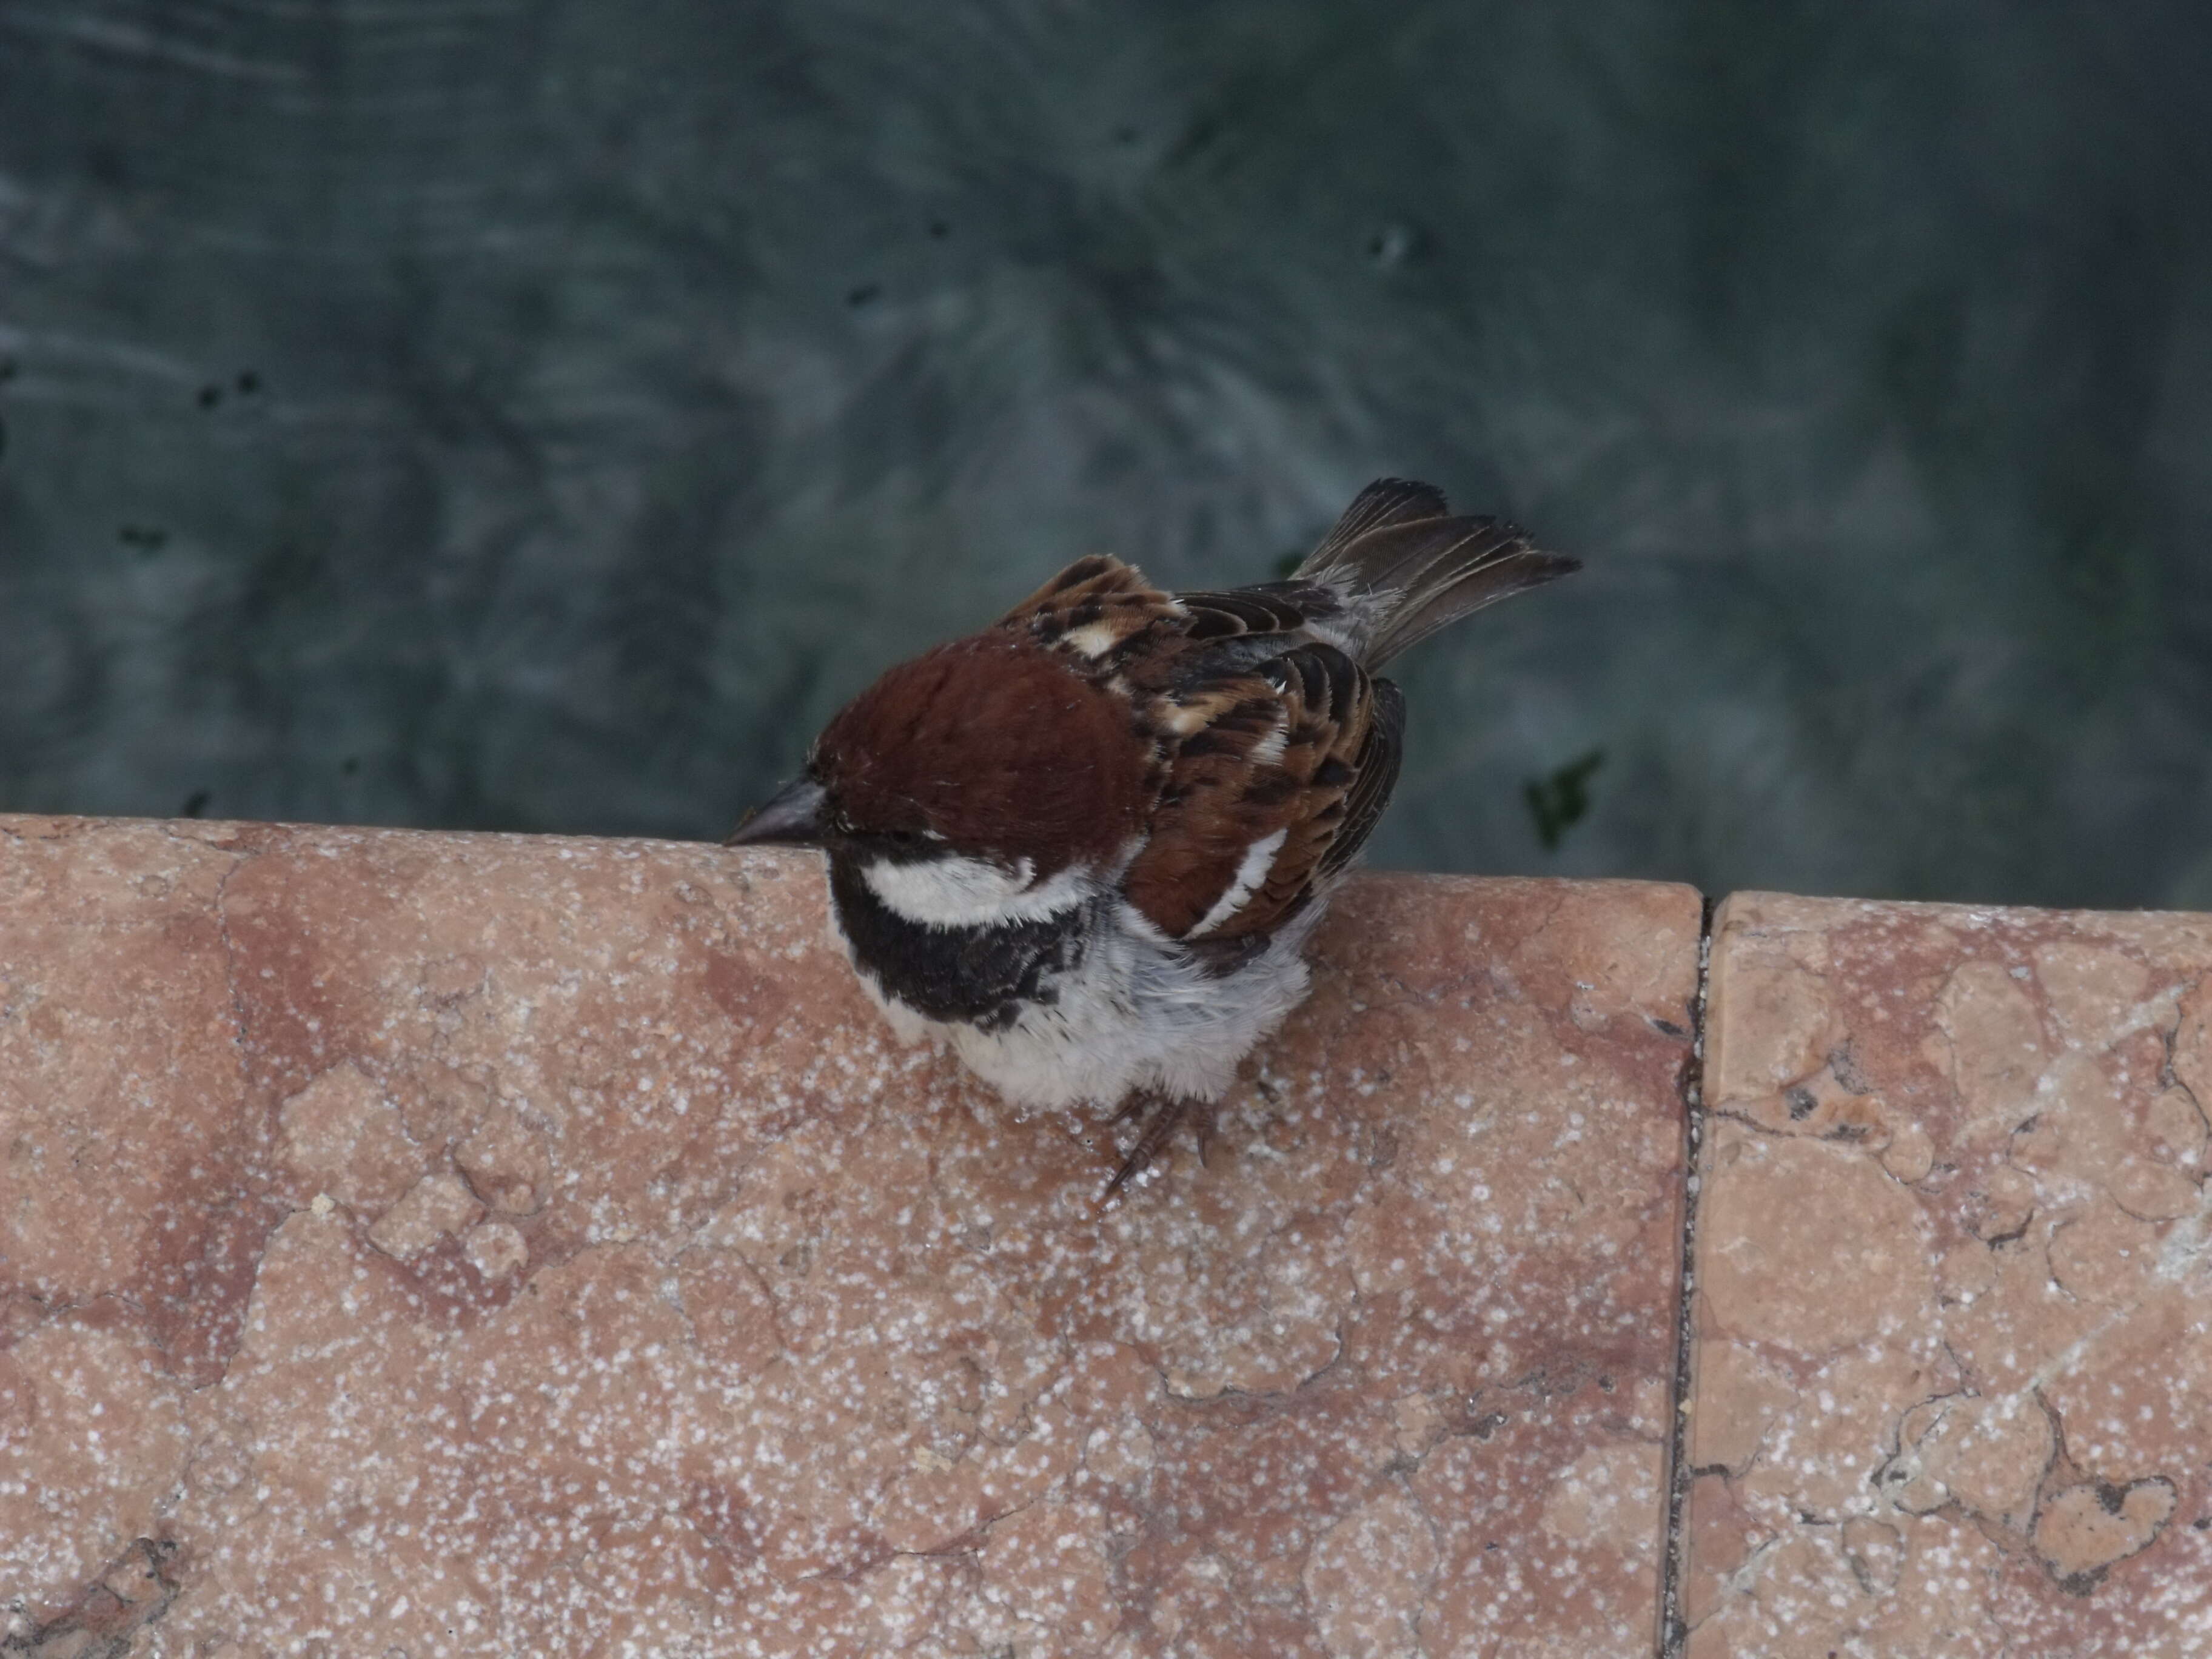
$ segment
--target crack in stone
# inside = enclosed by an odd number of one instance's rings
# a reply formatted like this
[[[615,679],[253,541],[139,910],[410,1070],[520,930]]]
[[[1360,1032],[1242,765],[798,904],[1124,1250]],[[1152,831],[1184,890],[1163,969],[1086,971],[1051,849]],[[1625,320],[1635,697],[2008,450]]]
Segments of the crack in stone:
[[[2189,1085],[2179,1077],[2175,1063],[2181,1022],[2179,1012],[2179,1000],[2177,996],[2176,1018],[2172,1026],[2159,1028],[2164,1054],[2160,1078],[2161,1086],[2179,1090],[2189,1100],[2209,1130],[2212,1130],[2212,1117],[2208,1117],[2205,1108]],[[2197,981],[2191,981],[2184,990],[2184,994],[2193,993],[2197,988]]]
[[[1945,1486],[1943,1501],[1924,1510],[1908,1508],[1886,1492],[1883,1502],[1908,1514],[1950,1514],[1970,1524],[2003,1554],[2037,1562],[2069,1595],[2087,1595],[2103,1580],[2112,1566],[2151,1547],[2171,1522],[2171,1515],[2154,1527],[2144,1541],[2123,1555],[2084,1571],[2063,1575],[2035,1541],[2038,1530],[2050,1504],[2064,1494],[2089,1486],[2107,1514],[2119,1515],[2129,1491],[2154,1482],[2173,1490],[2173,1482],[2157,1474],[2123,1485],[2085,1476],[2068,1449],[2063,1417],[2044,1394],[2045,1385],[2069,1368],[2107,1332],[2137,1311],[2133,1305],[2119,1310],[2049,1361],[2018,1389],[1990,1396],[1968,1387],[1929,1395],[1906,1407],[1891,1425],[1892,1453],[1869,1477],[1877,1491],[1905,1485],[1924,1475],[1918,1446],[1905,1447],[1903,1425],[1915,1412],[1945,1401],[1973,1400],[1999,1407],[2030,1401],[2049,1425],[2051,1443],[2032,1487],[2033,1499],[2026,1516],[2016,1524],[2005,1516],[1984,1514]]]
[[[70,1659],[125,1659],[137,1645],[137,1633],[165,1616],[182,1585],[166,1571],[179,1547],[173,1540],[140,1537],[97,1573],[69,1608],[50,1620],[0,1641],[0,1655],[67,1654]],[[128,1590],[143,1587],[144,1594],[126,1595],[115,1587],[119,1578]]]
[[[1666,1504],[1661,1554],[1660,1606],[1656,1650],[1658,1659],[1681,1659],[1692,1631],[1683,1611],[1683,1595],[1688,1562],[1685,1522],[1690,1486],[1697,1473],[1687,1465],[1696,1346],[1694,1316],[1696,1224],[1701,1186],[1699,1170],[1706,1113],[1704,1094],[1710,1026],[1708,1018],[1717,901],[1705,896],[1701,902],[1697,989],[1692,1012],[1692,1040],[1679,1081],[1684,1113],[1682,1217],[1680,1243],[1674,1362],[1669,1393],[1670,1420],[1667,1430]]]
[[[2212,1183],[2200,1182],[2198,1205],[2193,1212],[2174,1220],[2160,1249],[2154,1276],[2161,1282],[2175,1283],[2189,1276],[2212,1249]]]
[[[1724,1581],[1724,1586],[1731,1594],[1753,1599],[1752,1588],[1759,1575],[1760,1565],[1765,1557],[1781,1546],[1784,1539],[1779,1534],[1759,1541]],[[1715,1611],[1723,1604],[1717,1601]]]
[[[1422,1628],[1427,1607],[1441,1571],[1446,1551],[1435,1519],[1408,1480],[1400,1477],[1394,1484],[1429,1534],[1434,1564],[1420,1581],[1413,1599],[1409,1626],[1416,1653],[1427,1651],[1422,1639]]]
[[[2026,1551],[2068,1595],[2087,1597],[2105,1580],[2112,1568],[2154,1546],[2174,1520],[2177,1492],[2172,1480],[2157,1473],[2120,1484],[2092,1475],[2075,1461],[2067,1444],[2063,1419],[2036,1387],[2033,1398],[2047,1417],[2052,1437],[2052,1450],[2037,1485],[2033,1510],[2021,1540]],[[2090,1490],[2100,1509],[2112,1516],[2123,1515],[2127,1497],[2135,1490],[2151,1486],[2164,1487],[2168,1498],[2166,1512],[2133,1547],[2070,1573],[2062,1571],[2062,1563],[2053,1558],[2053,1545],[2038,1545],[2035,1538],[2051,1504],[2077,1491]]]

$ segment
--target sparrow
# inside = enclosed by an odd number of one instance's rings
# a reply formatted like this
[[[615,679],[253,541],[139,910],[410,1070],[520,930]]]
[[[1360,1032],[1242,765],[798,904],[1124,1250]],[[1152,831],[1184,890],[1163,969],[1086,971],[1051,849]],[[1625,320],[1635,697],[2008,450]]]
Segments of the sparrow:
[[[1485,606],[1577,569],[1500,519],[1451,515],[1443,495],[1426,483],[1382,478],[1361,491],[1328,535],[1287,579],[1218,592],[1168,592],[1111,556],[1082,557],[987,628],[890,668],[836,714],[813,743],[803,773],[745,817],[726,845],[802,845],[826,852],[835,929],[861,983],[902,1040],[935,1039],[1018,1108],[1114,1107],[1144,1121],[1099,1203],[1109,1202],[1154,1159],[1187,1115],[1224,1095],[1243,1059],[1307,994],[1304,947],[1389,800],[1400,769],[1405,712],[1400,689],[1375,671],[1420,639]]]

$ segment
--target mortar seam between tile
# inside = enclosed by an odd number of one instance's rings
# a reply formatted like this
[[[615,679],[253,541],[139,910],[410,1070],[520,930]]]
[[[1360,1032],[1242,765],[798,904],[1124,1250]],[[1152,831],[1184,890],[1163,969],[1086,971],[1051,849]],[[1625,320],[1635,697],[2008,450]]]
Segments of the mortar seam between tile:
[[[1660,1603],[1656,1659],[1682,1659],[1689,1632],[1681,1608],[1686,1547],[1683,1527],[1690,1477],[1687,1457],[1693,1350],[1692,1308],[1696,1227],[1701,1183],[1698,1178],[1705,1115],[1704,1085],[1705,1075],[1714,919],[1719,901],[1703,895],[1691,1049],[1681,1076],[1683,1120],[1683,1189],[1675,1317],[1675,1352],[1669,1395],[1666,1497],[1661,1557]]]

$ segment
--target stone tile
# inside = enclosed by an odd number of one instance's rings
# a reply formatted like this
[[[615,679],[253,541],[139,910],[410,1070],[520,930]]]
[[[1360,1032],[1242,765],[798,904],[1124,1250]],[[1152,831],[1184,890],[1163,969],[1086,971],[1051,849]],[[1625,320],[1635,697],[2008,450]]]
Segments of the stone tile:
[[[0,829],[0,1616],[7,1639],[168,1655],[590,1653],[1218,1656],[1579,1655],[1646,1651],[1655,1634],[1680,1187],[1678,1089],[1695,985],[1698,901],[1681,888],[1370,876],[1351,887],[1319,942],[1316,994],[1224,1109],[1209,1169],[1186,1147],[1119,1208],[1093,1212],[1114,1148],[1084,1121],[1013,1115],[938,1054],[895,1047],[825,938],[820,873],[805,858],[657,843],[12,818]],[[2081,1560],[2151,1513],[2159,1493],[2133,1487],[2111,1515],[2051,1510],[2050,1548]]]
[[[2212,919],[1823,901],[1746,893],[1721,907],[1712,947],[1694,1311],[1697,1334],[1685,1600],[1691,1656],[2178,1656],[2212,1654],[2212,1203],[2206,1195],[2207,1103],[2212,1103]]]

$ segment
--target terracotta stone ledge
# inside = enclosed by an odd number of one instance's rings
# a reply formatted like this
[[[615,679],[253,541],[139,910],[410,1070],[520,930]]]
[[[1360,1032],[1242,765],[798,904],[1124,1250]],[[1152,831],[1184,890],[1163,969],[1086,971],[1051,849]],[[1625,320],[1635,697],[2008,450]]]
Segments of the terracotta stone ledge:
[[[1596,1656],[1648,1653],[1656,1639],[1681,1222],[1680,1089],[1697,984],[1700,901],[1681,887],[1370,876],[1350,888],[1318,944],[1317,992],[1224,1109],[1210,1169],[1189,1153],[1103,1218],[1091,1209],[1114,1152],[1091,1125],[1013,1115],[939,1055],[895,1047],[825,937],[821,877],[808,859],[672,844],[235,825],[9,818],[0,841],[0,1648],[59,1656],[857,1655]],[[2100,1185],[2066,1212],[2075,1240],[2128,1238],[2175,1261],[2200,1145],[2146,1080],[2168,1025],[2185,1023],[2175,1067],[2201,1066],[2202,1016],[2180,993],[2125,1034],[2077,963],[2067,1006],[2103,1034],[2083,1063],[2145,1114],[2140,1138],[2015,1153],[2035,1231],[2045,1157]],[[2052,1398],[2070,1461],[1983,1551],[2084,1563],[2132,1527],[2172,1561],[2203,1479],[2087,1395]],[[1789,1411],[1805,1382],[1759,1344],[1824,1333],[1753,1328],[1728,1304],[1765,1423]],[[2019,999],[2008,978],[1951,999],[2001,1038]],[[1899,1146],[1775,1139],[1855,1170]],[[1921,1426],[1922,1462],[1979,1444],[1941,1412]],[[1911,1401],[1956,1395],[1902,1334]],[[2063,1509],[2089,1480],[2127,1481],[2117,1508]],[[2159,1279],[2166,1331],[2190,1316],[2184,1280]],[[2075,1297],[2143,1300],[2093,1268]],[[2143,956],[2143,998],[2164,994],[2169,957]],[[1953,1157],[1951,1120],[1929,1118],[1929,1159]],[[1936,1318],[1935,1279],[1903,1312]]]
[[[1691,1659],[1799,1655],[2181,1659],[2212,1654],[2212,1208],[2205,1179],[2212,1074],[2212,916],[2076,914],[1813,900],[1740,893],[1719,910],[1711,952],[1694,1306],[1696,1366],[1684,1604]]]

